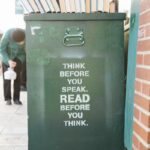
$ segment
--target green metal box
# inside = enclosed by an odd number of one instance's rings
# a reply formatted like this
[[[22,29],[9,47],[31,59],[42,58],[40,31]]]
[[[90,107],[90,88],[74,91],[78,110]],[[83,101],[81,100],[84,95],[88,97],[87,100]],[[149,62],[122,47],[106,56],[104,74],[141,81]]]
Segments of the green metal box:
[[[118,14],[96,13],[94,14],[36,14],[25,16],[26,26],[26,40],[27,62],[28,96],[28,112],[29,118],[28,122],[29,132],[29,150],[124,150],[124,50],[124,38],[123,21],[125,18],[125,14]]]

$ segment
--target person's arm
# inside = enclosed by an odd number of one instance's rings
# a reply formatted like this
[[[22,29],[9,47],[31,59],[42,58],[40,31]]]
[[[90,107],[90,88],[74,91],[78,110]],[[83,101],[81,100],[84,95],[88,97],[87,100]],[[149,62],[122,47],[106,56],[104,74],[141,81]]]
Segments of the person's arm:
[[[7,52],[7,50],[9,42],[9,37],[8,39],[7,35],[4,35],[4,37],[2,37],[0,47],[0,53],[2,57],[2,61],[8,65],[12,68],[14,68],[16,66],[16,62],[15,62],[9,58],[9,56]]]
[[[8,36],[7,38],[6,35],[4,35],[1,40],[0,49],[0,53],[2,57],[2,60],[3,62],[8,64],[8,62],[10,59],[7,52],[7,49],[9,42]]]

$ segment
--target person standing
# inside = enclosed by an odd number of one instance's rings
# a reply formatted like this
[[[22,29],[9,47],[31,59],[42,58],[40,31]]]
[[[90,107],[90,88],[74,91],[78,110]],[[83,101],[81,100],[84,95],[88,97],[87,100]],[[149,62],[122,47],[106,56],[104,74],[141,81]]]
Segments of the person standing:
[[[10,29],[3,34],[0,45],[0,53],[2,57],[3,78],[4,88],[4,98],[6,102],[7,105],[11,105],[12,103],[11,101],[13,98],[14,104],[21,105],[22,105],[22,102],[20,100],[20,89],[21,79],[20,74],[22,70],[23,64],[24,64],[26,59],[25,48],[25,32],[23,29],[19,28],[14,28]],[[17,76],[15,80],[14,79],[13,91],[13,95],[12,97],[11,90],[11,80],[6,80],[4,77],[4,73],[9,67],[13,69],[16,72]]]

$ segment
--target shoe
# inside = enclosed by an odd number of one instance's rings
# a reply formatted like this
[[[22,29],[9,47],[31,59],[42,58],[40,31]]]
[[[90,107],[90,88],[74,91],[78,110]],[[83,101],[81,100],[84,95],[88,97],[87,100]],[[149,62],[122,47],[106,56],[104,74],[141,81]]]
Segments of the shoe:
[[[7,100],[6,103],[6,105],[11,105],[11,103],[12,105],[11,100]]]
[[[15,99],[14,104],[18,105],[22,105],[22,102],[20,100],[16,100]]]

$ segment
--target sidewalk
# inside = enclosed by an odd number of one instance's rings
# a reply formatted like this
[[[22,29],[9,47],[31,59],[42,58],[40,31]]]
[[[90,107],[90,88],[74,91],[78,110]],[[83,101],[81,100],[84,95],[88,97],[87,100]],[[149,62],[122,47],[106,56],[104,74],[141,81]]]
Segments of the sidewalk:
[[[5,105],[5,102],[3,98],[2,76],[0,74],[0,150],[27,150],[28,139],[27,136],[27,92],[21,92],[21,100],[23,103],[23,105],[21,106],[15,105],[13,104],[10,106]]]

